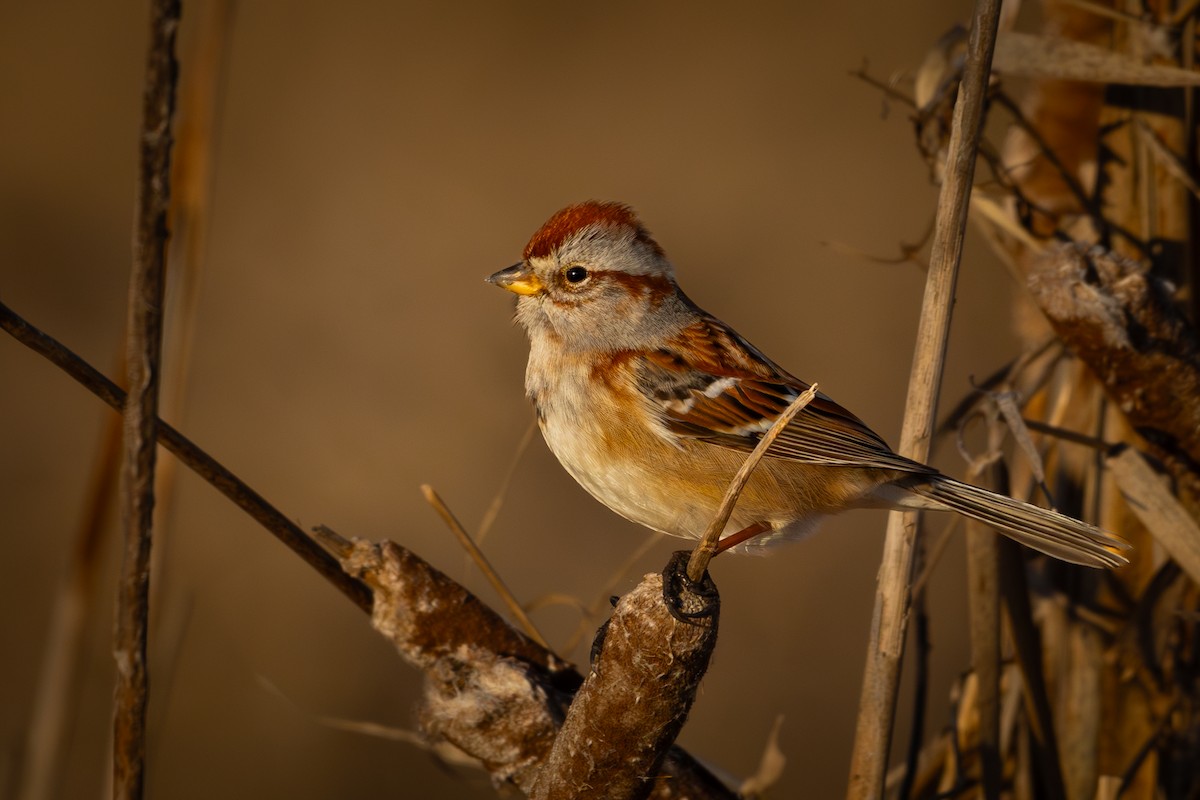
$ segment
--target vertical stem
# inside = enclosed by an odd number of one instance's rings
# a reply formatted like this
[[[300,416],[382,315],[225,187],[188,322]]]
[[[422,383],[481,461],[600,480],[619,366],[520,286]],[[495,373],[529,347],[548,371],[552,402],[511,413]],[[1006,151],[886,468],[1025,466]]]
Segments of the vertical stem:
[[[978,685],[976,704],[979,721],[980,796],[989,800],[1000,800],[1002,786],[1002,762],[1000,750],[999,690],[1000,676],[1000,630],[998,574],[999,549],[998,534],[980,523],[972,522],[967,525],[968,545],[967,569],[972,665]]]
[[[143,119],[140,140],[134,256],[130,285],[127,333],[127,375],[129,391],[123,411],[124,447],[121,499],[121,519],[125,540],[114,640],[117,680],[114,695],[113,755],[113,797],[117,800],[141,798],[144,794],[148,676],[146,663],[149,610],[149,581],[159,385],[169,197],[171,126],[178,68],[173,49],[180,16],[180,0],[152,0],[150,40],[143,100]]]
[[[958,266],[960,261],[985,96],[999,18],[1000,0],[977,0],[963,77],[957,98],[945,172],[939,196],[934,238],[899,450],[900,454],[923,461],[927,458],[936,412],[936,399],[943,369]],[[916,514],[893,512],[889,518],[872,621],[847,796],[856,800],[882,797],[891,741],[901,661],[906,630],[910,580],[915,550]]]

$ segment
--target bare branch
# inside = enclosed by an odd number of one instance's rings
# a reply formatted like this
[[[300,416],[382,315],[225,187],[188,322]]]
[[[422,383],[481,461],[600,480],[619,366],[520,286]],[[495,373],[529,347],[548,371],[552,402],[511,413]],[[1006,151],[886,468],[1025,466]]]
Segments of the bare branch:
[[[168,424],[159,419],[157,429],[159,443],[257,521],[282,543],[294,552],[363,611],[371,612],[371,591],[363,584],[345,573],[334,559],[286,516],[229,470]],[[60,343],[30,324],[5,305],[0,302],[0,328],[56,365],[112,408],[120,410],[125,402],[126,393],[96,369]]]

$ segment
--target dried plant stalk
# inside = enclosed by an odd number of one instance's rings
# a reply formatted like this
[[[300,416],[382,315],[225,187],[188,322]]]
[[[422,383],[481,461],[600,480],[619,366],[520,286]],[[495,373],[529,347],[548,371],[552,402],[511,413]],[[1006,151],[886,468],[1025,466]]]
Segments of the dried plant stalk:
[[[916,460],[926,460],[935,419],[937,390],[941,380],[958,266],[961,256],[985,94],[1000,11],[999,0],[977,0],[969,42],[967,62],[957,100],[945,174],[939,196],[937,218],[899,452]],[[892,512],[889,519],[873,615],[849,781],[848,798],[878,798],[882,793],[892,733],[900,663],[903,651],[916,531],[916,514]]]
[[[734,798],[733,793],[677,747],[667,752],[658,782],[643,781],[641,771],[618,762],[603,778],[597,773],[592,792],[559,790],[564,776],[573,774],[570,750],[578,750],[580,727],[562,737],[558,732],[572,695],[584,680],[570,665],[516,630],[462,587],[401,546],[391,543],[348,542],[327,529],[318,529],[318,537],[336,554],[347,570],[370,586],[374,597],[373,626],[396,646],[402,657],[427,675],[420,723],[429,735],[449,742],[479,760],[497,782],[512,785],[522,791],[556,797],[627,796],[615,791],[616,781],[633,777],[637,788],[652,792],[654,798]],[[653,604],[662,605],[662,584],[650,578],[634,592],[609,635],[616,637],[605,649],[612,648],[598,667],[605,679],[647,673],[628,660],[636,654],[621,647],[629,625],[669,625],[677,622],[663,609],[642,620],[632,619]],[[607,713],[599,715],[593,703],[613,699],[602,691],[585,702],[578,717],[584,727],[599,720],[617,720]],[[564,751],[545,778],[541,777],[552,747],[560,747]],[[635,723],[648,737],[658,731]],[[635,716],[641,709],[623,707]],[[695,633],[679,630],[684,639]]]
[[[151,5],[151,35],[143,102],[136,231],[127,328],[127,375],[130,391],[124,409],[124,465],[122,477],[121,514],[125,540],[114,640],[116,667],[113,740],[113,796],[119,800],[143,796],[145,775],[145,728],[148,697],[147,643],[149,622],[149,579],[158,416],[159,375],[162,335],[162,313],[165,279],[171,143],[177,67],[173,45],[181,13],[178,1],[158,0]]]
[[[621,599],[601,634],[602,641],[593,666],[571,706],[530,795],[535,800],[562,798],[645,798],[651,793],[662,761],[685,720],[716,643],[720,602],[710,578],[697,587],[686,574],[687,553],[677,553],[663,574],[651,574]]]
[[[17,795],[22,800],[49,800],[57,796],[57,785],[66,768],[61,762],[77,709],[82,685],[80,680],[82,645],[96,613],[109,613],[93,599],[99,553],[106,552],[113,532],[109,523],[110,511],[117,498],[122,428],[120,417],[110,417],[102,433],[73,549],[56,593],[20,770]],[[184,44],[184,64],[178,115],[179,127],[172,162],[170,228],[172,232],[168,270],[167,316],[163,347],[170,380],[161,387],[160,417],[178,419],[181,415],[197,309],[199,274],[202,269],[208,207],[215,108],[223,48],[229,34],[230,0],[221,0],[197,9],[207,23],[190,59]],[[175,460],[157,463],[153,528],[161,530],[171,503]],[[164,550],[155,546],[153,571],[157,574]],[[170,286],[178,280],[180,290],[174,293]],[[122,359],[119,373],[127,372]]]

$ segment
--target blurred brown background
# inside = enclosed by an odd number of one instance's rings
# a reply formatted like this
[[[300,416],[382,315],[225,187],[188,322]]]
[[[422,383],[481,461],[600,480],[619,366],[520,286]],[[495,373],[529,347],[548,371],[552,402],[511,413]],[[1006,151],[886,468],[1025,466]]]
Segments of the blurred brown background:
[[[923,278],[915,266],[878,264],[823,244],[831,240],[889,256],[925,231],[935,200],[902,107],[885,116],[880,94],[847,74],[868,59],[877,76],[918,65],[927,47],[971,10],[968,2],[711,4],[253,1],[235,6],[215,144],[213,195],[185,412],[171,421],[304,526],[325,522],[346,535],[395,539],[493,600],[416,488],[432,482],[472,530],[494,497],[532,415],[521,393],[526,344],[510,321],[513,300],[481,279],[516,260],[528,236],[558,207],[590,197],[633,203],[674,261],[687,292],[801,377],[811,380],[896,441]],[[491,797],[479,774],[448,772],[415,747],[331,729],[316,721],[320,714],[410,728],[419,680],[368,627],[365,617],[211,488],[182,471],[158,543],[149,790],[157,798]],[[147,10],[142,2],[2,3],[0,11],[0,299],[105,370],[114,370],[123,329]],[[740,776],[753,772],[775,715],[786,715],[780,744],[790,760],[777,796],[837,797],[845,782],[884,515],[859,511],[769,558],[721,558],[713,569],[724,599],[720,647],[681,742],[700,758]],[[33,704],[52,601],[75,536],[107,409],[48,364],[4,336],[0,341],[0,526],[5,548],[0,564],[0,787],[12,788]],[[593,502],[555,463],[538,438],[524,455],[485,549],[523,601],[561,592],[591,603],[647,534]],[[107,546],[61,797],[104,794],[116,544]],[[977,243],[964,266],[943,409],[1012,353],[1007,326],[1008,280]],[[933,725],[943,724],[949,684],[966,664],[962,553],[952,547],[934,581]],[[555,643],[569,638],[579,614],[559,605],[534,615]],[[615,585],[618,592],[661,565],[678,543],[662,541]],[[185,2],[181,49],[190,48],[203,2]],[[942,446],[938,464],[962,472],[953,448]],[[898,740],[907,739],[907,693]]]

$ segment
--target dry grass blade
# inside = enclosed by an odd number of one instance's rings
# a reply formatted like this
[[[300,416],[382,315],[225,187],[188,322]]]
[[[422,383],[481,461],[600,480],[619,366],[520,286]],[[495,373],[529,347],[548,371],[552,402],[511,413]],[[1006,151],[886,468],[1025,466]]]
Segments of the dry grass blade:
[[[1019,407],[1017,406],[1015,393],[1010,392],[996,393],[993,398],[1002,417],[1013,437],[1018,447],[1024,455],[1035,480],[1038,484],[1044,486],[1046,480],[1045,471],[1041,456],[1033,442]]]
[[[503,507],[517,469],[518,464],[531,443],[537,427],[536,422],[531,421],[518,444],[502,479],[501,484],[480,523],[476,539],[481,547]]]
[[[728,487],[720,505],[699,544],[693,551],[687,567],[688,578],[695,583],[699,582],[716,552],[719,538],[726,525],[743,488],[771,445],[797,413],[807,406],[816,395],[818,387],[815,382],[791,404],[775,421],[743,463]]]
[[[597,593],[595,599],[590,606],[586,607],[579,624],[565,644],[561,652],[569,654],[576,648],[581,640],[595,627],[595,623],[607,607],[619,582],[627,575],[637,562],[657,544],[664,535],[655,532],[645,538],[613,572]]]
[[[1107,464],[1130,507],[1150,533],[1195,582],[1200,583],[1200,527],[1164,484],[1162,479],[1137,451],[1130,447],[1107,459]]]
[[[1024,246],[1036,251],[1040,251],[1046,247],[1044,243],[1033,236],[1028,230],[1013,219],[1011,214],[1007,211],[994,199],[979,189],[975,189],[972,195],[971,212],[1010,236]]]
[[[1013,77],[1043,78],[1111,84],[1166,87],[1200,86],[1200,73],[1174,67],[1146,64],[1129,56],[1091,44],[1049,36],[1012,32],[1006,32],[999,37],[996,44],[993,66],[997,72]]]
[[[756,773],[744,780],[738,790],[739,798],[756,798],[767,794],[769,789],[778,782],[783,773],[787,760],[779,745],[779,736],[784,719],[784,715],[778,714],[772,726]]]
[[[427,483],[420,487],[425,498],[441,517],[476,564],[529,637],[541,646],[549,650],[549,646],[520,604],[479,548],[435,490]]]
[[[314,714],[301,706],[272,682],[259,674],[256,681],[262,689],[279,700],[295,713],[319,725],[332,729],[410,745],[428,753],[448,766],[481,769],[480,762],[447,742],[432,742],[419,732],[362,720],[355,720]]]

